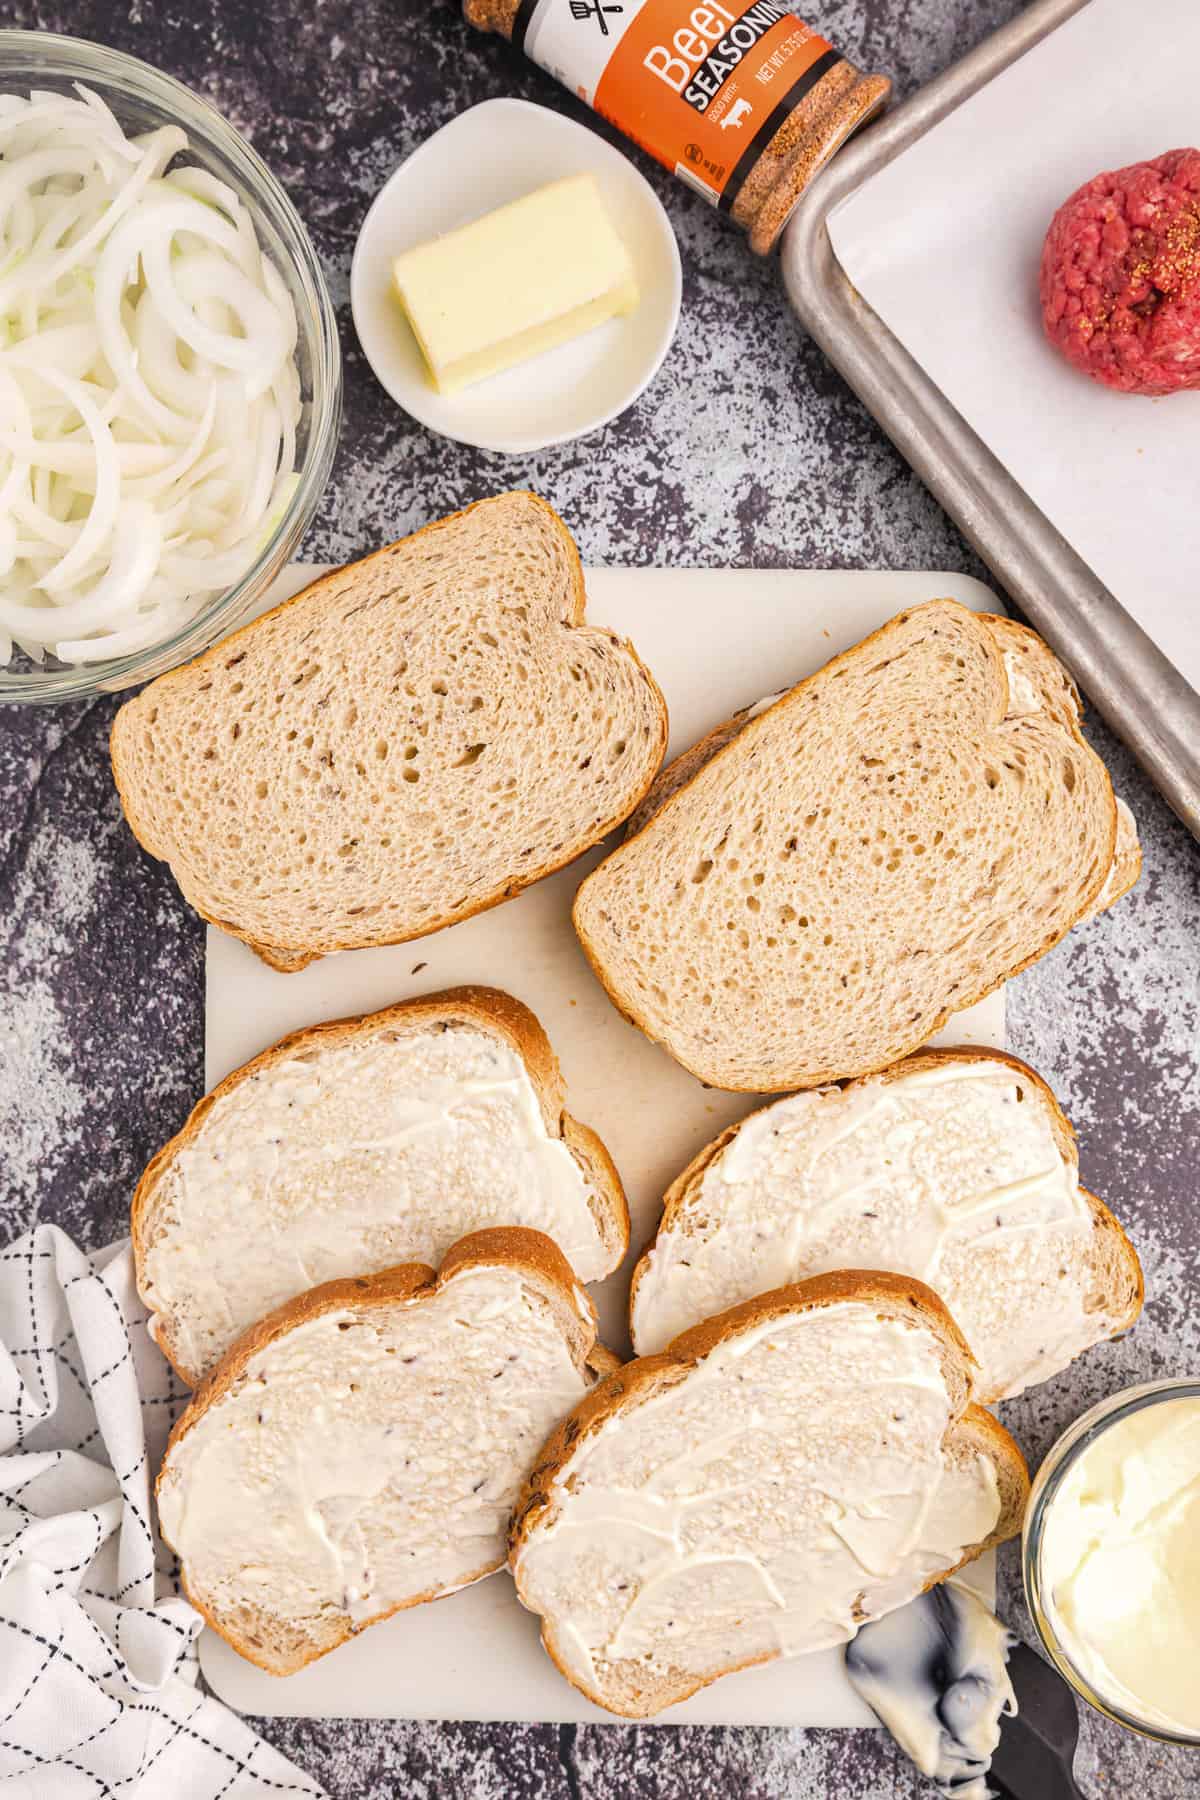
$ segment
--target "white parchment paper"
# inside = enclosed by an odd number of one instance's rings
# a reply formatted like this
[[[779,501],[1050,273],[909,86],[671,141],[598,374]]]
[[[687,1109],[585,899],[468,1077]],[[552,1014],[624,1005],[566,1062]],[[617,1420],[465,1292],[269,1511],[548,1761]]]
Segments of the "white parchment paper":
[[[1064,536],[1196,688],[1200,688],[1200,390],[1155,400],[1109,392],[1072,369],[1042,338],[1036,274],[1045,231],[1058,205],[1091,175],[1200,142],[1200,0],[1094,0],[873,178],[831,214],[834,250],[853,283]]]

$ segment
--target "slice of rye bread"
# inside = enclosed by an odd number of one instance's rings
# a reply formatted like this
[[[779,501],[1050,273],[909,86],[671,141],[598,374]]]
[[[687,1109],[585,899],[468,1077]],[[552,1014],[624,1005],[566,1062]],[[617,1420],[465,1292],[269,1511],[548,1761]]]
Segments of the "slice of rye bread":
[[[852,1637],[858,1625],[910,1599],[1019,1529],[1030,1484],[1021,1451],[994,1418],[970,1401],[974,1364],[955,1322],[929,1288],[893,1274],[849,1270],[817,1277],[739,1305],[681,1335],[665,1352],[621,1366],[581,1401],[550,1436],[517,1501],[509,1534],[509,1561],[523,1603],[541,1616],[543,1646],[568,1679],[597,1704],[628,1718],[650,1717],[729,1672]],[[925,1492],[929,1503],[920,1523],[911,1497]],[[908,1367],[898,1360],[897,1345],[907,1342]],[[808,1345],[797,1332],[816,1326]]]
[[[489,908],[570,862],[624,820],[646,791],[666,749],[667,715],[661,692],[630,646],[602,627],[586,625],[584,580],[575,543],[554,510],[532,494],[516,491],[478,503],[317,582],[186,666],[160,677],[118,711],[112,730],[112,766],[126,817],[143,847],[169,865],[186,898],[205,919],[249,943],[272,967],[290,971],[335,950],[408,941]]]
[[[698,1154],[666,1192],[660,1224],[635,1265],[630,1288],[630,1330],[636,1353],[652,1353],[696,1321],[763,1291],[840,1266],[897,1268],[933,1286],[959,1324],[980,1366],[975,1397],[986,1404],[1010,1397],[1057,1372],[1085,1350],[1132,1327],[1141,1310],[1145,1290],[1138,1255],[1111,1211],[1079,1184],[1076,1135],[1043,1078],[1006,1051],[965,1047],[926,1049],[875,1076],[774,1102],[729,1128]],[[933,1082],[932,1107],[923,1131],[918,1109],[886,1110],[888,1088],[924,1076]],[[737,1141],[755,1146],[734,1171],[727,1160]],[[956,1096],[950,1083],[957,1070],[967,1082]]]
[[[1014,673],[1028,685],[1035,703],[1066,729],[1079,728],[1083,715],[1082,701],[1074,682],[1042,640],[1032,631],[1014,621],[995,615],[982,615]],[[658,773],[648,793],[626,822],[624,837],[635,836],[673,794],[683,787],[717,752],[735,739],[745,725],[788,695],[786,688],[740,709],[675,758]],[[1142,860],[1133,813],[1117,798],[1117,839],[1109,877],[1086,917],[1107,909],[1134,886],[1141,872]],[[1030,704],[1029,694],[1014,701],[1011,691],[1007,717],[1019,717]]]
[[[478,1580],[502,1566],[509,1510],[539,1444],[556,1418],[616,1361],[595,1339],[595,1311],[558,1250],[542,1233],[505,1227],[471,1234],[448,1252],[438,1273],[418,1263],[328,1283],[300,1295],[246,1332],[202,1384],[171,1434],[156,1485],[161,1533],[180,1557],[184,1591],[203,1616],[241,1655],[274,1675],[293,1673],[369,1624]]]
[[[1052,947],[1072,925],[1126,892],[1141,868],[1131,816],[1119,810],[1105,768],[1081,736],[1075,690],[1033,633],[947,599],[910,609],[752,717],[743,712],[666,769],[633,819],[638,828],[580,885],[573,917],[584,950],[618,1010],[704,1082],[731,1090],[769,1092],[808,1087],[885,1068],[924,1043],[953,1012],[969,1006]]]
[[[543,1229],[558,1243],[582,1282],[603,1278],[620,1263],[629,1245],[629,1214],[618,1174],[600,1138],[565,1111],[565,1086],[550,1042],[533,1012],[501,990],[467,986],[292,1033],[231,1074],[195,1107],[183,1129],[150,1161],[133,1198],[131,1226],[139,1291],[151,1314],[150,1332],[185,1382],[194,1386],[246,1327],[308,1286],[409,1261],[437,1264],[455,1241],[470,1231],[500,1223]],[[522,1150],[531,1126],[541,1123],[531,1154]],[[451,1105],[455,1114],[439,1137],[436,1124]],[[475,1091],[454,1091],[455,1068]],[[356,1073],[367,1088],[357,1099],[352,1092]]]

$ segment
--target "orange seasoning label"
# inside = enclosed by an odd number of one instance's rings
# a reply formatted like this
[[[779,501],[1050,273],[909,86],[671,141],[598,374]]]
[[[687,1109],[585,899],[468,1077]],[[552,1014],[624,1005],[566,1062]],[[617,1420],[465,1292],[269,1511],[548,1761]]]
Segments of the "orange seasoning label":
[[[840,58],[830,44],[778,0],[724,0],[525,0],[514,23],[514,43],[715,206],[728,211],[755,162],[793,109]]]

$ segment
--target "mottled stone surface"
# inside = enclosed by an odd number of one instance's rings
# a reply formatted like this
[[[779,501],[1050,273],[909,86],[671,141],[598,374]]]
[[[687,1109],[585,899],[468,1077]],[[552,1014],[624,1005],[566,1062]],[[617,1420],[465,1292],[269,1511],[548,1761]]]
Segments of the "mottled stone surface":
[[[109,4],[0,0],[0,24],[64,29],[133,50],[207,93],[250,137],[286,183],[314,233],[340,309],[347,368],[346,427],[334,477],[305,553],[340,560],[503,484],[529,482],[563,510],[590,561],[978,569],[956,532],[789,316],[772,266],[753,262],[740,239],[663,173],[650,172],[680,235],[686,281],[681,335],[658,381],[631,412],[592,439],[518,463],[433,440],[402,416],[375,385],[356,346],[346,301],[350,254],[365,207],[390,169],[434,128],[474,101],[513,91],[569,111],[574,104],[498,42],[469,34],[450,0],[316,0],[305,7],[274,0]],[[122,1231],[130,1189],[149,1153],[181,1123],[202,1085],[202,934],[163,870],[138,852],[120,818],[104,755],[112,702],[0,717],[0,1239],[45,1218],[98,1245]],[[1119,1383],[1200,1368],[1198,1233],[1192,1207],[1200,1171],[1200,854],[1119,748],[1095,731],[1144,829],[1147,873],[1131,900],[1081,930],[1009,988],[1011,1043],[1049,1077],[1080,1131],[1084,1175],[1129,1225],[1144,1259],[1151,1300],[1137,1332],[1004,1412],[1032,1462],[1081,1408]],[[878,1735],[608,1727],[574,1729],[265,1721],[264,1731],[346,1800],[390,1794],[588,1800],[632,1794],[682,1800],[710,1792],[766,1800],[903,1800],[927,1790]],[[822,0],[819,17],[835,40],[911,88],[1017,10],[1017,0]],[[1181,1800],[1196,1789],[1196,1763],[1086,1718],[1078,1769],[1088,1800]],[[1028,1632],[1011,1550],[1001,1565],[1007,1614]]]

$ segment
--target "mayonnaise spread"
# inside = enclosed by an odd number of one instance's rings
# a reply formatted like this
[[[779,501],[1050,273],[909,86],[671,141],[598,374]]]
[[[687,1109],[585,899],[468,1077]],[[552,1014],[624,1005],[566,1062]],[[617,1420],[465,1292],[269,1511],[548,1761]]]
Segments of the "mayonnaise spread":
[[[1098,1432],[1074,1460],[1046,1508],[1039,1560],[1040,1589],[1048,1620],[1067,1658],[1099,1696],[1151,1728],[1200,1735],[1200,1397],[1178,1397],[1142,1406]]]
[[[1005,651],[1002,656],[1008,685],[1009,699],[1006,718],[1018,718],[1031,715],[1041,710],[1041,702],[1034,684],[1021,668],[1021,658],[1012,651]]]
[[[523,1225],[549,1234],[585,1282],[606,1273],[610,1261],[589,1205],[589,1183],[566,1144],[548,1134],[534,1087],[522,1059],[504,1040],[479,1029],[455,1026],[403,1035],[386,1030],[282,1061],[242,1081],[214,1104],[191,1143],[172,1161],[156,1202],[156,1226],[143,1259],[143,1293],[152,1311],[168,1316],[181,1360],[190,1371],[207,1369],[243,1329],[277,1305],[323,1280],[415,1260],[438,1266],[445,1251],[465,1233],[491,1225]]]
[[[742,723],[747,724],[762,715],[778,702],[790,690],[782,689],[768,694],[746,709]]]
[[[1089,915],[1102,911],[1110,904],[1116,884],[1120,865],[1116,858],[1137,849],[1139,841],[1136,820],[1131,810],[1119,795],[1115,795],[1117,822],[1116,851],[1114,860],[1099,895],[1093,904]]]
[[[413,1303],[331,1312],[296,1328],[252,1357],[235,1387],[211,1404],[168,1453],[158,1498],[162,1531],[183,1561],[190,1592],[220,1617],[239,1605],[260,1607],[275,1635],[301,1638],[332,1611],[360,1623],[416,1597],[449,1591],[502,1559],[508,1515],[534,1455],[555,1424],[586,1392],[590,1379],[575,1368],[567,1343],[548,1306],[529,1293],[515,1270],[467,1269]]]
[[[882,1316],[862,1303],[844,1303],[762,1324],[720,1344],[678,1381],[638,1405],[625,1408],[575,1450],[552,1484],[549,1504],[524,1540],[516,1571],[524,1602],[545,1617],[557,1653],[585,1690],[603,1686],[604,1665],[636,1658],[647,1676],[670,1670],[704,1678],[750,1660],[799,1654],[848,1640],[860,1623],[905,1602],[994,1528],[1000,1507],[994,1466],[974,1452],[949,1462],[941,1450],[951,1408],[933,1334]]]
[[[887,1269],[919,1277],[941,1294],[981,1365],[980,1392],[1007,1396],[1057,1371],[1106,1332],[1105,1317],[1088,1312],[1090,1215],[1073,1160],[1065,1157],[1051,1127],[1052,1115],[1039,1086],[1005,1062],[962,1060],[885,1081],[873,1077],[850,1088],[800,1092],[750,1115],[658,1236],[641,1268],[634,1292],[632,1326],[638,1354],[656,1352],[688,1326],[758,1293],[835,1268]]]

